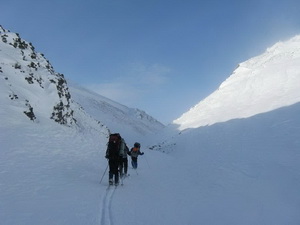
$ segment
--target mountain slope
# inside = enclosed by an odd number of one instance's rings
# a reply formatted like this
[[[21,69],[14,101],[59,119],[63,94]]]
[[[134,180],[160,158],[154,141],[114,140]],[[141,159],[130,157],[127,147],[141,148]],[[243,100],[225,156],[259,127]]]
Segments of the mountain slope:
[[[93,224],[93,221],[85,221],[91,213],[96,214],[98,202],[91,202],[99,192],[96,188],[92,190],[85,184],[87,180],[94,180],[97,184],[99,177],[99,171],[106,166],[106,160],[103,158],[109,131],[105,126],[82,110],[78,104],[72,100],[66,81],[63,75],[55,72],[51,65],[42,54],[36,52],[32,44],[21,39],[19,35],[4,29],[0,25],[0,115],[1,119],[0,126],[0,160],[0,218],[1,224],[72,224]],[[87,203],[94,207],[86,209]],[[87,169],[95,172],[86,173]]]
[[[0,75],[2,80],[0,89],[1,93],[1,100],[6,102],[5,106],[11,109],[7,115],[3,115],[5,113],[2,108],[1,113],[3,118],[9,118],[10,113],[20,113],[20,116],[26,116],[31,120],[37,122],[44,118],[51,119],[61,124],[70,125],[76,122],[73,116],[74,111],[71,106],[71,97],[65,80],[63,75],[55,72],[48,60],[41,54],[36,52],[32,44],[27,42],[20,38],[19,34],[12,33],[0,26],[0,33],[1,37],[0,42]]]
[[[169,128],[165,130],[164,141],[150,148],[162,152],[166,152],[169,157],[156,158],[148,159],[150,165],[155,162],[155,168],[151,166],[151,172],[147,172],[147,181],[153,179],[148,185],[159,183],[159,190],[146,186],[148,195],[153,196],[160,192],[155,203],[151,202],[148,196],[141,196],[141,202],[150,202],[145,211],[159,206],[164,212],[164,218],[154,218],[144,213],[146,224],[246,224],[291,224],[295,225],[300,223],[299,209],[300,199],[297,193],[300,187],[300,168],[299,164],[300,156],[299,152],[300,146],[300,97],[299,93],[300,81],[299,54],[300,38],[298,36],[287,42],[276,44],[264,54],[242,63],[228,79],[213,93],[175,121]],[[182,131],[176,133],[171,129],[175,127]],[[153,174],[161,173],[157,179]],[[143,207],[142,203],[135,208]],[[179,214],[174,216],[174,211]],[[169,138],[165,138],[169,132]]]
[[[100,178],[107,167],[107,161],[104,157],[109,129],[102,123],[102,115],[106,123],[113,124],[116,131],[123,130],[125,134],[130,134],[133,142],[141,131],[141,136],[159,130],[163,125],[141,111],[127,108],[79,87],[73,88],[75,99],[82,104],[78,104],[73,98],[66,80],[63,75],[55,72],[49,61],[41,54],[36,52],[32,44],[24,40],[17,34],[5,29],[0,26],[0,94],[0,141],[1,145],[0,152],[0,220],[2,224],[100,224],[99,221],[101,209],[99,204],[105,193],[105,187],[99,184]],[[110,109],[106,115],[101,109]],[[97,108],[101,104],[106,106]],[[120,123],[120,129],[116,126]]]
[[[96,93],[79,86],[69,81],[69,87],[72,94],[72,98],[82,106],[86,112],[94,118],[104,123],[109,128],[111,132],[116,132],[121,133],[122,136],[131,143],[137,141],[141,142],[145,139],[147,135],[153,134],[158,132],[164,128],[164,125],[159,122],[155,119],[144,112],[138,109],[129,108],[125,106],[104,97]]]
[[[161,146],[160,151],[147,152],[146,160],[141,157],[139,175],[132,177],[127,182],[131,187],[118,193],[115,199],[114,209],[118,210],[117,202],[126,202],[128,209],[125,214],[120,211],[114,213],[116,224],[131,224],[133,215],[138,211],[135,219],[147,225],[154,224],[178,225],[185,224],[193,225],[202,224],[213,224],[217,225],[228,224],[258,225],[269,224],[279,225],[284,224],[298,225],[300,221],[299,209],[300,201],[298,193],[300,186],[300,156],[299,152],[300,146],[300,103],[257,115],[252,117],[232,120],[208,126],[185,130],[176,136],[172,138],[174,145]],[[129,197],[133,191],[137,197]],[[161,155],[161,150],[170,153]]]
[[[131,109],[72,83],[70,90],[64,75],[56,72],[48,60],[40,53],[36,52],[32,44],[24,40],[17,34],[9,31],[0,26],[0,33],[1,37],[0,42],[0,75],[3,81],[0,85],[1,100],[5,105],[0,112],[2,118],[10,118],[12,114],[16,114],[16,118],[26,118],[38,123],[44,120],[51,119],[58,123],[70,126],[84,126],[79,123],[86,122],[86,120],[79,121],[80,114],[84,114],[91,119],[91,124],[87,126],[107,126],[111,132],[119,132],[123,135],[128,138],[130,142],[137,141],[141,141],[148,134],[154,133],[162,129],[165,126],[139,109]]]
[[[180,130],[213,124],[218,122],[222,122],[237,118],[246,118],[263,112],[267,112],[281,107],[291,105],[300,101],[300,97],[299,93],[300,87],[300,36],[297,36],[288,41],[277,43],[263,54],[241,63],[238,67],[228,79],[222,83],[218,90],[217,90],[185,113],[179,118],[172,122],[178,126]]]

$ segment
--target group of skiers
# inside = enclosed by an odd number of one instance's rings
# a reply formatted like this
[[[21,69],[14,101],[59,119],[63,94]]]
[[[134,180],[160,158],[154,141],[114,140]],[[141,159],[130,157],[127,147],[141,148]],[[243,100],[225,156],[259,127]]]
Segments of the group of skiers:
[[[131,156],[131,162],[133,169],[137,169],[138,164],[137,161],[138,156],[144,154],[144,152],[141,152],[140,149],[141,146],[139,142],[134,143],[134,147],[133,147],[129,150],[128,146],[126,144],[125,140],[121,137],[119,133],[114,133],[116,134],[110,134],[105,157],[108,159],[109,169],[109,184],[112,185],[114,184],[117,185],[119,184],[119,177],[123,178],[127,176],[128,168],[128,162],[127,155]]]

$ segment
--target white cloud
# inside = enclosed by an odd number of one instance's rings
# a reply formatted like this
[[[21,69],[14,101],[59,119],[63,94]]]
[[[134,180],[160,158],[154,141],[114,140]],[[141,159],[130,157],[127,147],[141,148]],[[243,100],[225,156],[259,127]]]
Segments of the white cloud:
[[[169,74],[170,70],[170,69],[164,66],[157,64],[155,64],[148,66],[144,64],[138,63],[134,63],[132,64],[131,65],[131,69],[129,77],[137,82],[148,85],[151,85],[151,87],[159,86],[162,85],[168,81],[167,75]]]
[[[132,87],[125,83],[103,83],[99,84],[93,84],[86,86],[90,89],[101,95],[102,95],[108,98],[124,104],[127,104],[137,100],[137,92],[136,90],[132,91],[133,87]]]
[[[135,103],[140,100],[147,95],[152,93],[156,88],[160,88],[169,81],[168,76],[170,69],[164,66],[158,64],[148,65],[143,64],[139,63],[132,63],[127,70],[125,70],[123,74],[114,78],[109,82],[104,83],[87,85],[89,89],[90,89],[102,95],[111,99],[129,106],[132,105],[136,105]]]

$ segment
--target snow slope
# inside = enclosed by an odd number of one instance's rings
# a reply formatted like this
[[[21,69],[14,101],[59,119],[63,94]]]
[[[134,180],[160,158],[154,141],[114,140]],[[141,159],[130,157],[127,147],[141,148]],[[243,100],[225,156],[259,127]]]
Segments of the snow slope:
[[[19,34],[12,33],[0,26],[0,33],[1,37],[0,44],[0,74],[2,82],[1,83],[1,98],[5,101],[7,106],[12,108],[11,111],[17,111],[25,116],[25,115],[31,120],[37,122],[42,118],[49,118],[61,124],[70,125],[74,123],[72,104],[70,97],[71,97],[65,80],[63,74],[56,73],[48,60],[41,54],[36,52],[32,44],[20,38]]]
[[[94,217],[86,216],[92,214],[98,214],[90,206],[96,211],[98,202],[91,202],[99,192],[96,187],[92,191],[89,185],[77,185],[82,180],[98,179],[102,164],[104,168],[106,163],[102,156],[105,148],[109,131],[104,125],[86,113],[76,102],[72,101],[68,87],[63,75],[55,72],[51,65],[42,54],[36,52],[32,44],[25,41],[18,35],[0,27],[0,114],[1,119],[0,128],[0,224],[93,224]],[[95,173],[85,173],[90,170]]]
[[[213,93],[175,121],[168,129],[179,128],[180,132],[176,134],[170,130],[170,137],[151,148],[168,153],[170,160],[162,159],[160,169],[156,164],[154,174],[161,173],[161,178],[164,182],[157,181],[165,194],[159,194],[158,203],[153,203],[148,209],[159,205],[163,216],[158,219],[146,218],[147,224],[278,224],[300,224],[300,199],[297,193],[300,186],[300,168],[299,164],[300,156],[300,93],[300,78],[299,57],[300,39],[299,35],[284,43],[278,43],[262,55],[249,60],[241,64],[229,78]]]
[[[144,155],[147,159],[140,157],[140,168],[139,175],[134,174],[126,183],[125,190],[117,190],[114,196],[113,209],[114,224],[166,224],[179,225],[183,224],[194,225],[202,224],[219,225],[227,224],[260,225],[270,224],[275,225],[289,224],[296,225],[300,223],[300,199],[299,195],[300,181],[300,116],[300,103],[247,118],[233,120],[208,126],[185,130],[173,138],[172,152],[170,148],[170,143],[165,147],[161,146],[161,151],[167,150],[169,154],[162,155],[155,151]],[[128,208],[123,216],[118,202],[126,202]]]
[[[129,108],[125,106],[104,97],[98,94],[73,83],[74,82],[68,82],[70,90],[72,94],[72,99],[80,104],[89,115],[107,125],[112,133],[118,132],[124,137],[127,142],[132,144],[137,141],[142,142],[146,139],[148,135],[157,133],[165,127],[162,123],[159,122],[155,119],[144,112],[138,109]]]
[[[300,144],[300,103],[290,106],[248,118],[235,120],[210,126],[187,130],[176,137],[176,143],[169,154],[142,149],[146,153],[139,158],[138,174],[130,168],[130,177],[124,180],[124,185],[114,189],[107,190],[107,174],[100,185],[99,183],[107,164],[103,156],[105,147],[105,137],[99,138],[99,133],[92,130],[77,130],[54,123],[44,124],[34,124],[25,119],[22,124],[1,123],[0,132],[1,147],[0,176],[1,185],[0,200],[0,218],[2,224],[59,224],[126,224],[164,224],[168,225],[225,224],[273,224],[277,225],[286,224],[297,225],[300,221],[299,211],[300,199],[298,194],[300,186],[299,148]]]
[[[173,121],[181,130],[188,128],[194,128],[198,127],[226,121],[237,118],[246,118],[263,112],[267,112],[281,107],[291,105],[300,101],[300,36],[297,36],[285,42],[279,42],[270,48],[263,54],[248,60],[240,64],[230,77],[222,83],[219,89],[200,102],[179,118]]]
[[[106,169],[107,162],[104,157],[109,130],[99,119],[115,126],[110,131],[127,131],[131,138],[132,142],[148,133],[156,132],[164,126],[141,110],[131,109],[89,92],[82,88],[73,86],[74,96],[80,105],[72,98],[66,81],[63,75],[55,72],[49,61],[41,53],[37,53],[32,44],[20,38],[19,34],[12,33],[0,26],[0,79],[0,115],[1,119],[0,126],[0,218],[1,224],[99,224],[101,220],[101,200],[105,193],[105,189],[99,185],[100,177]],[[109,109],[107,116],[103,111]],[[102,108],[97,106],[102,104],[106,106]],[[120,122],[120,129],[116,126]],[[98,113],[92,113],[99,109]],[[83,106],[88,110],[83,110]]]
[[[92,92],[72,83],[69,85],[62,74],[56,72],[48,60],[40,53],[36,52],[32,44],[24,40],[17,34],[5,29],[0,26],[0,33],[1,37],[0,44],[0,75],[3,81],[1,84],[1,96],[8,107],[14,107],[14,111],[17,110],[21,116],[27,116],[33,121],[38,122],[42,118],[50,118],[57,122],[68,125],[76,124],[76,118],[73,116],[80,111],[87,113],[92,117],[108,127],[111,132],[119,132],[131,142],[143,140],[147,134],[156,133],[165,126],[139,109],[132,109]],[[9,116],[3,115],[4,119]],[[9,115],[11,111],[6,111]]]
[[[0,159],[0,219],[2,225],[23,224],[97,224],[95,221],[99,212],[99,201],[94,199],[99,198],[101,194],[99,190],[99,183],[101,169],[105,167],[106,163],[103,156],[103,150],[106,145],[106,135],[100,133],[99,131],[91,129],[78,130],[48,122],[37,124],[25,120],[17,124],[2,122],[0,128],[0,140],[1,144]]]

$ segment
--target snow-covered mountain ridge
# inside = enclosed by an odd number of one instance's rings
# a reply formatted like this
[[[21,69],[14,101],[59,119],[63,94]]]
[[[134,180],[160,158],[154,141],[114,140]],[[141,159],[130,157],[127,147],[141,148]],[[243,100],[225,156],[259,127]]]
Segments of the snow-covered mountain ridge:
[[[173,160],[163,162],[161,168],[157,171],[164,171],[164,167],[171,168],[172,172],[168,171],[161,177],[164,181],[161,189],[171,189],[175,196],[168,196],[168,191],[161,195],[162,200],[158,203],[161,208],[170,210],[165,210],[164,214],[167,219],[158,219],[159,223],[166,224],[207,224],[221,225],[226,224],[260,225],[267,224],[291,224],[296,225],[300,224],[298,191],[300,187],[300,156],[299,152],[300,146],[300,78],[299,55],[300,39],[298,35],[290,41],[276,44],[262,55],[241,63],[232,75],[213,93],[177,120],[165,130],[165,135],[160,135],[162,140],[160,144],[155,144],[152,149],[168,153]],[[183,131],[174,131],[174,126]],[[174,212],[181,212],[174,218]],[[146,191],[151,195],[151,187]],[[156,204],[151,203],[150,210]],[[145,221],[151,221],[150,215]]]
[[[130,108],[119,103],[113,101],[107,98],[89,90],[77,85],[72,82],[68,82],[70,90],[72,94],[72,98],[77,102],[84,108],[86,112],[94,118],[102,122],[108,126],[111,132],[118,132],[122,134],[132,142],[135,138],[140,140],[145,138],[145,136],[159,131],[164,128],[164,125],[152,117],[147,114],[143,111],[135,108]]]
[[[36,52],[32,44],[22,39],[19,34],[11,32],[0,26],[0,75],[3,81],[0,85],[1,101],[4,106],[0,112],[1,118],[17,118],[21,120],[26,118],[38,123],[42,121],[51,119],[56,122],[70,126],[84,127],[83,123],[90,121],[88,126],[94,127],[100,125],[100,130],[105,126],[112,132],[117,132],[124,133],[130,129],[132,130],[132,135],[137,138],[145,136],[146,134],[156,132],[165,126],[144,112],[138,109],[132,109],[118,103],[112,101],[104,97],[73,84],[70,87],[63,74],[57,73],[43,54]]]
[[[199,127],[238,118],[246,118],[261,113],[271,111],[278,108],[291,105],[300,101],[300,36],[297,36],[285,42],[280,42],[269,48],[261,55],[248,60],[240,64],[230,77],[222,83],[218,89],[206,98],[200,102],[179,118],[173,121],[174,124],[179,126],[180,130]]]
[[[30,120],[38,121],[43,117],[49,118],[61,124],[71,125],[76,122],[73,115],[74,111],[71,106],[71,97],[65,80],[63,75],[55,72],[52,66],[46,58],[41,54],[36,52],[32,44],[27,42],[20,38],[19,34],[13,33],[6,30],[0,26],[0,33],[1,37],[0,42],[0,75],[2,79],[0,90],[1,92],[1,100],[7,103],[5,109],[11,109],[15,112],[18,111],[24,115],[28,116]],[[9,115],[12,112],[7,111]],[[9,118],[7,116],[3,118]]]

